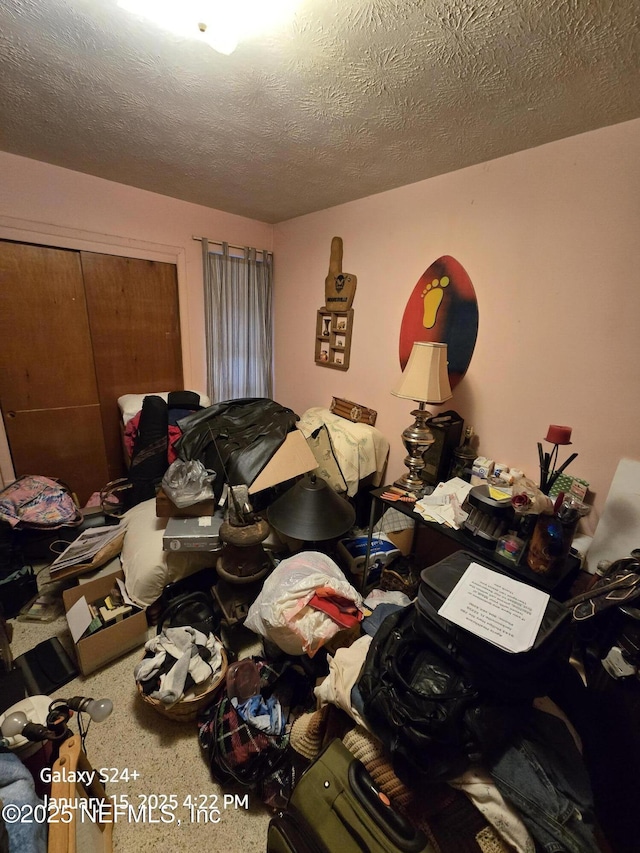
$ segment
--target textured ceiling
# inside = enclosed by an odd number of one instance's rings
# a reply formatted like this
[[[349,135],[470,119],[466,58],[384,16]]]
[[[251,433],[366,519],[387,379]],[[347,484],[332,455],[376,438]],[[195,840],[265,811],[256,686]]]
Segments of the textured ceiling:
[[[640,116],[640,3],[636,0],[302,0],[293,21],[276,31],[242,42],[234,54],[225,57],[200,42],[177,38],[118,9],[115,0],[2,0],[0,7],[0,149],[163,194],[269,222],[280,221],[572,135]]]

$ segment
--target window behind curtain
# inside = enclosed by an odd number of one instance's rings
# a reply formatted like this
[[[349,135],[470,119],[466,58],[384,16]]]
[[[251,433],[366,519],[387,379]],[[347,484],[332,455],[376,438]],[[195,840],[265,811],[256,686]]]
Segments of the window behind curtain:
[[[211,252],[207,241],[203,239],[203,256],[208,385],[207,390],[212,402],[249,397],[271,397],[273,390],[272,362],[273,356],[272,323],[272,254],[264,250],[257,253],[255,249],[245,248],[241,257],[230,254],[228,243],[222,243],[222,252]]]

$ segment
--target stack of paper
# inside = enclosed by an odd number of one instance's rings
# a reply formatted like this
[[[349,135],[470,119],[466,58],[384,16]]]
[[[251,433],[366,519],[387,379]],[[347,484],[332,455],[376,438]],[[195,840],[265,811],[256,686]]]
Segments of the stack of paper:
[[[471,488],[471,484],[459,478],[454,478],[445,482],[439,483],[431,494],[424,497],[415,504],[414,511],[427,520],[446,525],[458,530],[468,515],[461,508]]]

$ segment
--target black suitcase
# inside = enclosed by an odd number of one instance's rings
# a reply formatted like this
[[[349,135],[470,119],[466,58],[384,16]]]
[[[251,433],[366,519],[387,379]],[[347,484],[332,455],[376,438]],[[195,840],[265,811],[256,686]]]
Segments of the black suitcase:
[[[321,753],[305,772],[294,789],[287,811],[271,819],[268,830],[267,853],[366,853],[426,853],[430,848],[426,836],[396,811],[386,796],[380,792],[362,763],[354,757],[339,739],[334,739]]]
[[[475,562],[500,574],[509,575],[485,564],[470,553],[459,551],[422,571],[416,604],[415,630],[435,643],[471,672],[475,682],[488,692],[496,695],[502,700],[524,701],[548,692],[556,675],[555,664],[568,661],[571,649],[570,612],[563,604],[550,597],[533,646],[528,652],[514,653],[502,649],[440,616],[437,612],[471,563]]]

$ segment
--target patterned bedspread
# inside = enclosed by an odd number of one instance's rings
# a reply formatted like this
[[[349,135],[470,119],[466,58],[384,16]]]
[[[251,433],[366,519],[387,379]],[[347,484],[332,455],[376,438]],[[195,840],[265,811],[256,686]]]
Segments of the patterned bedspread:
[[[379,430],[369,425],[351,422],[331,412],[328,408],[312,407],[304,412],[297,425],[307,439],[322,425],[327,426],[335,455],[347,485],[348,496],[354,496],[358,489],[360,481],[373,474],[373,485],[378,486],[382,483],[389,451],[389,442]]]

